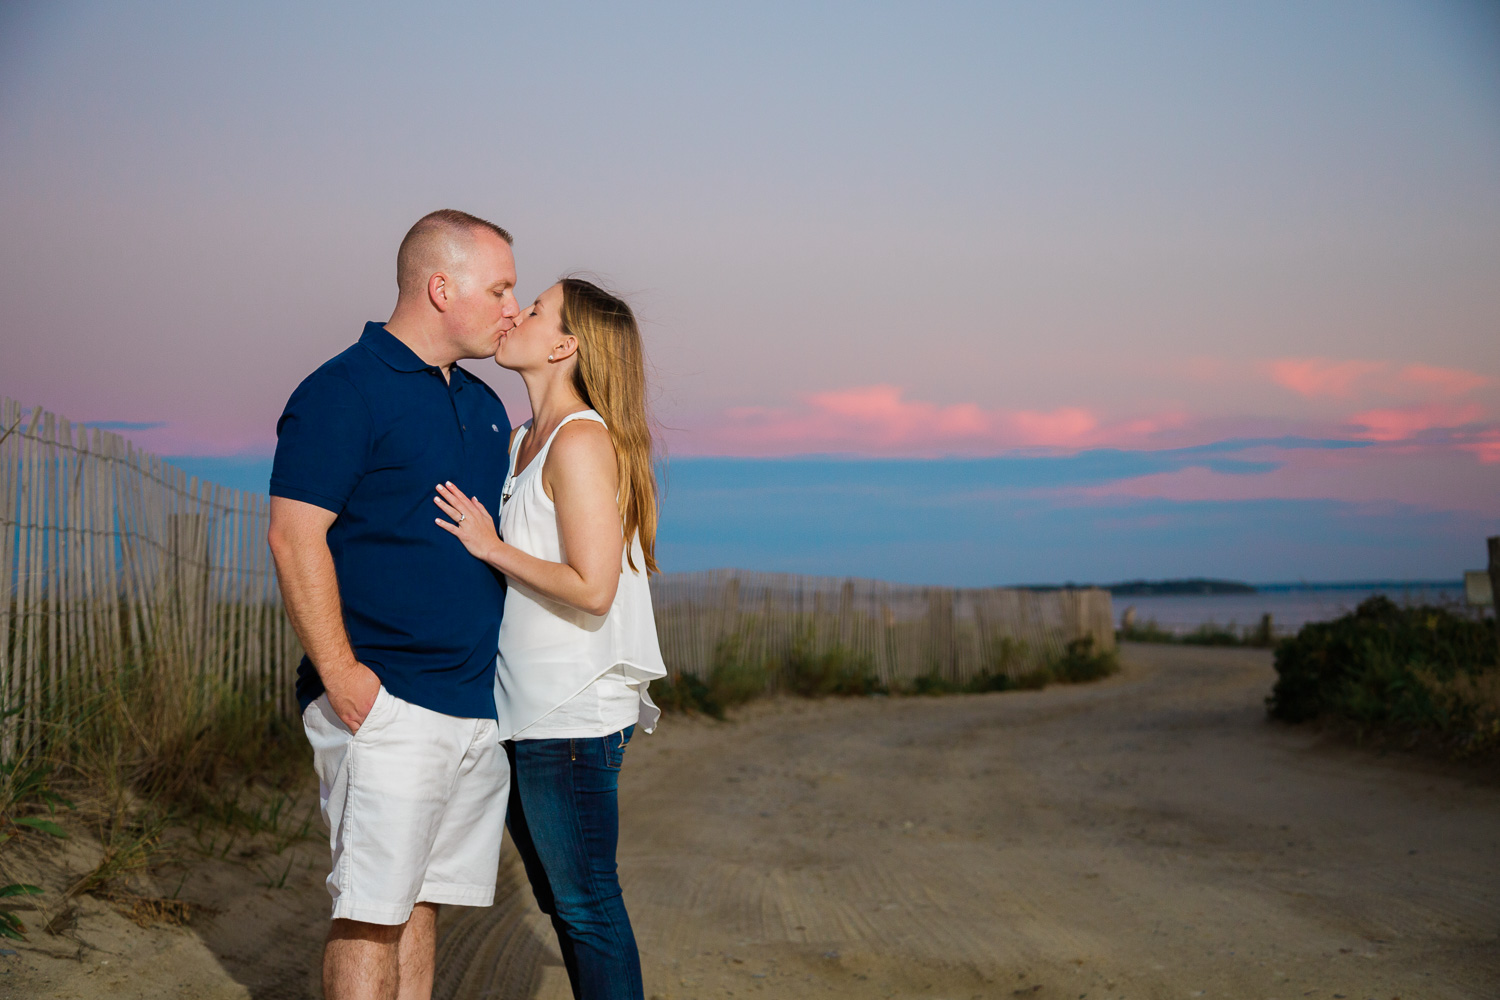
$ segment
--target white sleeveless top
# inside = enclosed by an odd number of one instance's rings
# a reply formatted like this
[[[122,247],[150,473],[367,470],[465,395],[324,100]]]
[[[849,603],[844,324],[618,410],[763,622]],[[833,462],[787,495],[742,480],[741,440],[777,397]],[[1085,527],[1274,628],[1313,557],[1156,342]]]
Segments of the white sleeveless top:
[[[532,726],[564,706],[578,707],[574,702],[587,692],[610,699],[605,689],[621,678],[639,694],[638,724],[648,733],[654,730],[660,712],[648,696],[649,681],[665,676],[638,534],[631,539],[629,551],[638,569],[632,570],[622,554],[622,572],[614,602],[606,616],[593,616],[548,598],[510,579],[499,635],[495,697],[501,739],[544,735]],[[518,475],[515,470],[518,451],[533,422],[529,421],[517,431],[510,452],[511,473],[506,482],[500,514],[500,535],[506,542],[538,558],[554,562],[565,562],[553,501],[545,494],[541,473],[557,430]],[[587,410],[564,417],[557,429],[578,418],[605,423],[594,410]],[[563,712],[571,718],[579,712]]]

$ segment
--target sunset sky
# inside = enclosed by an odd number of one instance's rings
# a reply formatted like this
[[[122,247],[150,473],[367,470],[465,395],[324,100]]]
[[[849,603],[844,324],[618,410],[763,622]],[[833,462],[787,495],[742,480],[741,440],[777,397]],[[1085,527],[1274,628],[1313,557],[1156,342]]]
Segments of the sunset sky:
[[[571,269],[593,271],[633,300],[643,321],[669,456],[662,560],[667,569],[737,566],[971,584],[1208,575],[1260,580],[1450,578],[1483,564],[1483,536],[1500,533],[1500,4],[1472,2],[890,4],[116,4],[19,1],[0,10],[0,393],[82,421],[107,422],[141,444],[234,485],[263,485],[278,412],[297,381],[393,307],[395,248],[409,224],[433,207],[462,207],[512,230],[524,299]],[[523,417],[520,383],[488,362],[468,362]]]

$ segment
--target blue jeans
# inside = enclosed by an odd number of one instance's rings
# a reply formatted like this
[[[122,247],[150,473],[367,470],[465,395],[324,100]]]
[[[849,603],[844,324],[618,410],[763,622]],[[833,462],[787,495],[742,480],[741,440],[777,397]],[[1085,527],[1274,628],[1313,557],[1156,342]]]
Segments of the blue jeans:
[[[643,1000],[643,990],[638,951],[617,878],[616,849],[618,838],[618,774],[634,725],[603,738],[543,739],[504,743],[512,770],[507,826],[522,859],[539,908],[551,917],[576,1000]]]

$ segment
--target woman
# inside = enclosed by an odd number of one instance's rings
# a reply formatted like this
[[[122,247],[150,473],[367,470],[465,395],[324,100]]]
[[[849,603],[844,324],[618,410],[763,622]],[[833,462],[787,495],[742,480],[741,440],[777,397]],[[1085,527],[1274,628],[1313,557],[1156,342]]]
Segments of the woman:
[[[646,574],[657,569],[654,555],[657,503],[639,329],[628,304],[587,281],[567,277],[544,292],[501,339],[495,361],[523,377],[534,417],[514,433],[497,534],[491,514],[451,483],[439,486],[436,502],[450,520],[437,520],[475,555],[505,575],[509,585],[499,640],[495,702],[513,773],[507,820],[541,910],[551,916],[576,998],[643,998],[639,959],[616,873],[617,779],[624,751],[637,725],[650,733],[660,714],[647,693],[650,680],[664,676]]]

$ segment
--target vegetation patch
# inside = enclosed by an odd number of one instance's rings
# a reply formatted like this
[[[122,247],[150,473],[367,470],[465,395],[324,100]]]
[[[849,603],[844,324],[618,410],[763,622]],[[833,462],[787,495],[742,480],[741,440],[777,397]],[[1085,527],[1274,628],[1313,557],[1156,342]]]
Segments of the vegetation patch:
[[[888,693],[886,685],[880,681],[870,658],[839,645],[822,652],[813,652],[810,643],[799,642],[781,666],[780,677],[782,686],[791,693],[805,697],[822,697],[832,695],[852,696]]]
[[[1117,631],[1117,638],[1122,641],[1210,646],[1234,646],[1268,648],[1275,646],[1277,640],[1271,618],[1267,614],[1258,625],[1238,628],[1232,625],[1221,625],[1211,622],[1205,623],[1190,632],[1178,633],[1162,628],[1153,618],[1142,622],[1131,622]]]
[[[73,924],[76,898],[87,894],[105,900],[137,922],[184,923],[201,907],[151,891],[151,876],[199,857],[225,857],[237,846],[236,861],[284,849],[311,834],[315,813],[293,807],[306,783],[307,743],[263,693],[216,686],[158,663],[152,670],[124,667],[105,674],[92,694],[45,710],[24,736],[18,729],[16,707],[0,716],[0,884],[0,916],[0,936],[21,939],[32,931],[14,908],[36,909],[47,932],[64,933]],[[25,837],[38,844],[65,839],[82,828],[101,848],[85,868],[69,867],[50,888],[7,877],[6,846]]]
[[[720,719],[724,718],[724,708],[710,697],[708,684],[694,674],[674,670],[665,677],[651,682],[650,695],[654,703],[664,712],[673,712],[693,714],[701,713]]]
[[[1068,643],[1064,653],[1050,665],[1050,671],[1054,679],[1062,683],[1084,683],[1102,679],[1118,671],[1118,658],[1115,650],[1096,650],[1093,636],[1085,636]]]
[[[887,684],[877,675],[870,657],[838,645],[816,652],[808,636],[799,640],[785,656],[756,656],[748,652],[749,643],[738,633],[719,641],[705,679],[688,672],[676,672],[651,684],[652,700],[665,711],[701,713],[723,720],[726,709],[777,692],[803,697],[890,695],[930,696],[1040,689],[1055,683],[1084,683],[1108,676],[1119,670],[1118,657],[1114,650],[1097,650],[1091,635],[1071,641],[1061,653],[1037,663],[1025,644],[1009,637],[998,640],[990,651],[987,668],[963,680],[952,679],[938,666],[904,684]]]
[[[1497,665],[1497,638],[1491,622],[1451,608],[1423,605],[1403,607],[1380,595],[1363,601],[1355,611],[1331,622],[1310,624],[1277,646],[1275,663],[1278,679],[1266,705],[1272,717],[1295,723],[1324,717],[1352,722],[1361,733],[1384,734],[1411,744],[1430,739],[1459,755],[1500,751],[1500,669]]]

